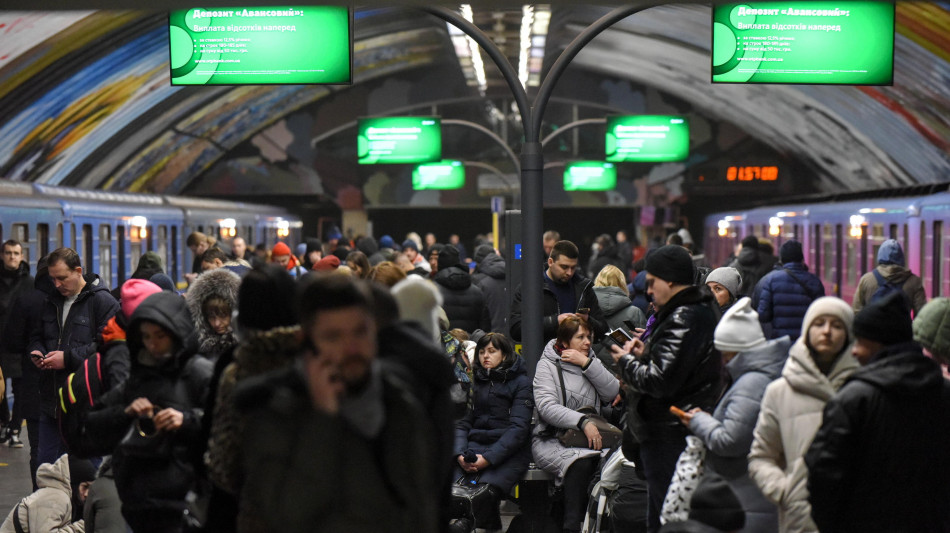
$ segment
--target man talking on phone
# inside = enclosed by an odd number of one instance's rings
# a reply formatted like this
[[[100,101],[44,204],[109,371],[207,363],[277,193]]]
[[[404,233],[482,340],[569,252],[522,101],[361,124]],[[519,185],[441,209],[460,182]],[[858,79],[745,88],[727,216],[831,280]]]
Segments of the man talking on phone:
[[[607,332],[607,325],[593,289],[593,282],[581,275],[578,269],[579,250],[572,241],[562,240],[554,244],[547,262],[548,268],[544,271],[543,306],[543,333],[545,339],[556,338],[558,326],[566,317],[575,314],[583,315],[591,326],[595,343]],[[521,342],[522,316],[521,306],[522,298],[522,289],[520,284],[515,291],[509,321],[511,335],[514,340]]]
[[[256,531],[279,531],[285,533],[320,531],[360,532],[377,531],[434,533],[439,530],[439,493],[442,469],[432,436],[434,425],[409,386],[383,367],[378,358],[377,325],[369,288],[347,276],[325,275],[303,281],[297,297],[304,349],[294,366],[246,383],[236,393],[237,407],[246,414],[242,462],[245,470],[239,523],[258,524]]]

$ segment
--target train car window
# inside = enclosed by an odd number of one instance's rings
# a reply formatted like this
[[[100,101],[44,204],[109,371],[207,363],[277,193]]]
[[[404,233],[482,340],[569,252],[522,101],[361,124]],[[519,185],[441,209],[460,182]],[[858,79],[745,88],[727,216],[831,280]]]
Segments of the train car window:
[[[856,272],[860,272],[862,274],[868,270],[868,251],[869,237],[868,233],[869,229],[867,225],[863,225],[860,240],[860,269],[855,269]]]
[[[49,253],[49,224],[37,224],[37,231],[38,257],[43,257]]]
[[[896,224],[890,224],[889,227],[889,237],[887,238],[893,239],[897,239],[898,237],[898,225]]]
[[[70,236],[69,243],[63,245],[73,249],[77,250],[76,242],[77,244],[76,235],[76,224],[70,224]]]
[[[833,267],[834,265],[832,260],[833,256],[833,239],[832,226],[829,224],[824,224],[823,229],[822,242],[822,255],[824,259],[824,268],[822,278],[826,281],[832,282]]]
[[[93,243],[93,229],[91,224],[84,224],[82,227],[82,240],[81,261],[84,268],[84,272],[95,273],[99,273],[94,256]]]
[[[125,226],[121,224],[116,226],[117,256],[117,282],[120,287],[126,280],[126,247]]]
[[[919,276],[925,288],[927,287],[929,264],[928,259],[932,260],[933,255],[930,249],[927,245],[927,230],[925,221],[920,221],[920,244],[919,248],[920,252],[920,269]],[[910,268],[910,264],[906,264],[907,267]],[[907,251],[905,245],[905,255]]]
[[[816,275],[821,273],[822,255],[821,251],[822,235],[822,230],[821,226],[816,224],[814,227],[814,237],[812,247],[814,255],[814,271]]]
[[[171,226],[171,260],[168,264],[167,272],[173,279],[176,283],[180,279],[179,272],[178,241],[179,243],[178,234],[179,226]]]
[[[29,262],[30,261],[31,243],[29,237],[29,224],[12,224],[12,238],[20,242],[23,256],[22,260]]]
[[[99,274],[103,282],[111,286],[115,286],[112,280],[112,252],[111,227],[107,224],[101,224],[99,227]]]
[[[155,250],[153,243],[153,239],[155,228],[151,227],[147,232],[146,237],[146,251],[150,251]]]
[[[933,284],[932,297],[939,297],[944,296],[942,283],[944,278],[944,249],[943,226],[943,221],[939,220],[935,220],[933,224]]]
[[[246,242],[249,246],[253,246],[255,242],[254,237],[254,228],[252,225],[248,225],[244,237]]]
[[[162,259],[167,268],[170,263],[168,260],[168,228],[165,224],[158,226],[158,245],[157,252]]]
[[[844,244],[844,238],[843,227],[840,223],[835,226],[835,241],[836,245],[834,250],[835,254],[835,270],[834,281],[835,285],[834,290],[836,296],[841,297],[841,288],[843,280],[844,252],[843,248]]]
[[[62,223],[57,223],[56,234],[56,248],[60,248],[64,246],[64,229]]]
[[[797,224],[795,224],[791,227],[793,228],[792,238],[797,241],[801,242],[801,225]]]
[[[131,226],[129,231],[130,253],[130,268],[133,273],[136,270],[138,262],[143,252],[143,238],[140,229],[135,226]]]

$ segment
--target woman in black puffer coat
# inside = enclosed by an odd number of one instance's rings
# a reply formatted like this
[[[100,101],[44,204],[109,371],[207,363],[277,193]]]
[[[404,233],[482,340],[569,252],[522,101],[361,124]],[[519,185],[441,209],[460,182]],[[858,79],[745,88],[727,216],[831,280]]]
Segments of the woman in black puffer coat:
[[[500,528],[500,518],[497,511],[500,500],[523,477],[531,460],[530,441],[530,424],[534,406],[532,385],[523,359],[516,354],[510,340],[500,333],[488,333],[477,342],[473,364],[474,390],[472,410],[456,424],[455,450],[458,466],[456,477],[477,478],[477,483],[488,483],[495,500],[492,505],[493,515],[484,523],[476,517],[475,527]]]
[[[164,291],[147,297],[132,314],[128,330],[128,346],[131,357],[131,373],[120,394],[110,396],[109,401],[95,407],[86,422],[87,430],[110,436],[117,445],[112,455],[117,490],[122,501],[122,514],[136,533],[174,533],[182,530],[186,494],[195,487],[202,410],[212,371],[211,361],[196,354],[197,343],[194,324],[183,297]],[[145,435],[142,439],[123,439],[123,435],[139,432]],[[138,442],[140,446],[130,446],[130,442]]]

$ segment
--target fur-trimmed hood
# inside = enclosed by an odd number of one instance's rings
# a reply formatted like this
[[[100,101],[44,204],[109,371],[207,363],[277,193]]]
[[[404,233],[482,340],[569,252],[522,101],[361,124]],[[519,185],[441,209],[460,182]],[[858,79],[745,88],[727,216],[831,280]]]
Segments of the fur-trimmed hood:
[[[195,324],[195,328],[198,333],[199,352],[212,357],[221,353],[233,346],[236,342],[232,332],[219,335],[214,333],[204,316],[203,304],[210,298],[220,298],[228,303],[232,311],[237,308],[237,295],[241,279],[237,274],[227,268],[219,268],[202,273],[190,287],[186,295],[187,304]]]

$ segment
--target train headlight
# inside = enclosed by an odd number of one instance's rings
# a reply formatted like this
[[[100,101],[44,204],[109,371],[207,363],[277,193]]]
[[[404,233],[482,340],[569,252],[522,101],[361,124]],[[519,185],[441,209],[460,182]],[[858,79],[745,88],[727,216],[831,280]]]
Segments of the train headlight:
[[[778,236],[781,232],[781,228],[784,223],[783,219],[780,217],[771,217],[769,220],[769,234],[772,236]]]

